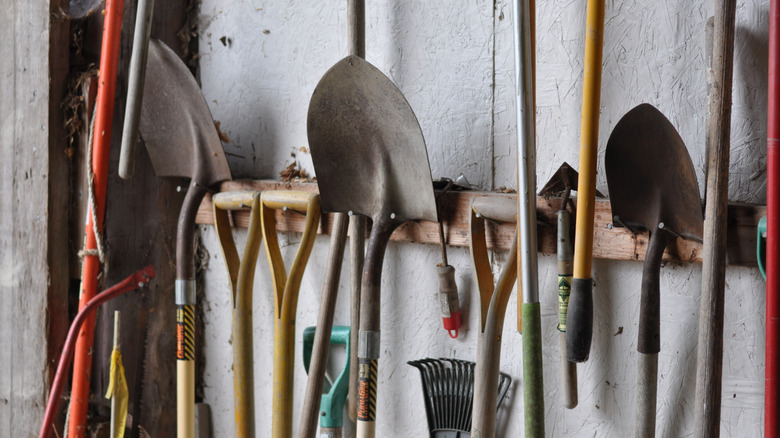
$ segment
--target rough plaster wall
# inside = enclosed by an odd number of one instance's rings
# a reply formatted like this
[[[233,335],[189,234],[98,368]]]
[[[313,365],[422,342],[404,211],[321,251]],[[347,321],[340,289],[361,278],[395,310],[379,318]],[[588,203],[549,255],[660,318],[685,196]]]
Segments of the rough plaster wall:
[[[367,58],[396,82],[413,107],[425,133],[433,177],[464,175],[482,190],[515,185],[515,127],[511,1],[371,1],[367,2]],[[215,117],[234,142],[226,146],[234,177],[272,178],[295,157],[305,169],[313,170],[306,150],[305,120],[309,97],[321,75],[346,53],[346,2],[291,1],[287,2],[202,0],[200,36],[202,83]],[[674,123],[689,148],[704,192],[706,96],[704,25],[713,8],[712,3],[610,1],[606,3],[598,188],[607,193],[603,164],[604,143],[620,116],[642,101],[654,104]],[[554,256],[541,256],[539,266],[544,339],[546,426],[548,436],[630,436],[633,432],[636,371],[636,341],[641,263],[596,261],[594,268],[596,316],[591,360],[579,367],[580,405],[572,411],[560,406]],[[418,372],[403,362],[431,355],[475,359],[479,304],[466,249],[451,249],[450,263],[456,266],[465,326],[458,340],[450,340],[442,329],[435,299],[438,250],[431,246],[392,243],[384,265],[378,426],[381,436],[423,436],[426,430]],[[537,4],[537,69],[538,183],[542,185],[563,161],[578,164],[584,42],[585,2],[556,0]],[[730,194],[731,201],[763,203],[765,198],[765,128],[767,1],[741,1],[737,14]],[[756,269],[731,267],[727,270],[722,436],[760,436],[762,422],[764,285]],[[683,436],[691,434],[701,266],[667,266],[661,273],[662,349],[659,358],[658,436]],[[212,257],[206,275],[206,400],[213,409],[215,437],[233,434],[230,329],[230,297],[220,251],[211,227],[203,227],[202,240]],[[269,430],[273,307],[268,266],[261,256],[255,281],[255,367],[258,434]],[[514,326],[516,302],[513,296],[506,319],[501,368],[516,379],[510,397],[501,413],[499,433],[520,437],[523,428],[521,339]],[[315,321],[328,241],[320,236],[303,280],[298,313],[298,335]],[[296,341],[296,401],[301,403],[306,379]],[[348,322],[348,290],[342,285],[335,323]],[[496,270],[503,265],[505,254],[494,254]],[[293,417],[296,431],[301,409],[296,405]],[[291,263],[294,248],[285,248],[285,258]],[[238,231],[239,246],[243,244],[245,231]],[[285,236],[295,244],[298,235]],[[341,280],[346,285],[346,265]]]

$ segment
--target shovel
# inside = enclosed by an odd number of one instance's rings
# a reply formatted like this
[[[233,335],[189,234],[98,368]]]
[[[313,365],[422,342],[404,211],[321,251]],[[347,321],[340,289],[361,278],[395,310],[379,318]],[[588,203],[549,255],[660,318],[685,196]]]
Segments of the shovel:
[[[730,139],[734,47],[735,41],[735,19],[737,6],[735,0],[715,1],[712,68],[709,107],[707,113],[707,159],[705,193],[705,214],[707,218],[702,255],[702,281],[699,317],[694,424],[694,436],[718,437],[720,432],[721,412],[723,345],[727,233]]]
[[[219,193],[212,197],[213,204],[214,224],[227,270],[232,294],[232,335],[233,357],[235,429],[237,438],[255,437],[253,351],[253,323],[252,304],[254,275],[260,246],[262,239],[260,213],[260,192],[248,191]],[[241,259],[239,257],[229,221],[228,211],[236,210],[250,208],[250,217],[246,244]]]
[[[378,363],[380,348],[380,293],[383,258],[391,235],[397,227],[408,220],[425,219],[431,221],[438,220],[426,147],[420,126],[409,104],[395,85],[379,70],[358,56],[348,56],[337,63],[325,74],[316,87],[310,103],[307,124],[308,137],[324,210],[330,212],[349,212],[370,217],[372,223],[362,280],[358,348],[359,384],[357,437],[364,438],[375,436]]]
[[[557,213],[557,241],[558,287],[558,309],[559,323],[557,328],[559,332],[561,364],[561,379],[564,402],[564,406],[569,409],[573,409],[578,403],[576,363],[568,360],[566,352],[566,328],[569,298],[571,289],[573,262],[573,251],[570,233],[571,213],[566,209],[572,189],[577,191],[578,173],[568,163],[564,162],[547,183],[539,192],[539,196],[548,197],[563,195],[560,209]],[[597,190],[596,196],[604,197]]]
[[[271,437],[276,438],[288,438],[292,436],[293,387],[295,343],[295,321],[298,297],[305,268],[312,251],[322,211],[319,194],[300,191],[285,191],[266,191],[261,195],[260,210],[263,240],[272,275],[274,294],[274,330],[272,428]],[[275,210],[289,210],[306,215],[305,225],[297,252],[288,272],[285,267],[277,234],[275,216]]]
[[[482,197],[473,199],[470,210],[470,251],[475,270],[475,276],[480,294],[481,324],[478,342],[478,356],[474,372],[474,402],[473,406],[471,435],[475,437],[490,438],[495,437],[497,391],[499,379],[500,356],[503,325],[508,301],[517,278],[517,235],[514,237],[506,263],[495,286],[487,250],[485,227],[485,219],[506,222],[517,222],[517,203],[511,198],[492,198]],[[541,382],[524,381],[525,386],[541,385]]]
[[[157,40],[150,40],[140,125],[140,132],[157,176],[192,178],[177,221],[175,300],[177,309],[177,437],[182,438],[194,437],[195,369],[195,320],[196,288],[194,272],[193,243],[196,214],[201,201],[209,189],[220,182],[232,179],[220,140],[207,104],[195,80],[185,65],[172,50]]]
[[[578,189],[578,207],[576,217],[573,277],[567,319],[567,351],[568,359],[574,362],[584,362],[588,360],[592,338],[593,316],[592,285],[592,260],[595,208],[595,194],[601,83],[605,0],[588,0],[587,7],[584,78],[581,129],[580,155]]]
[[[665,248],[677,237],[701,240],[703,223],[700,198],[694,167],[685,145],[672,124],[655,108],[648,104],[641,104],[630,111],[617,123],[607,143],[605,159],[605,166],[613,217],[616,224],[624,226],[633,232],[649,230],[650,238],[643,268],[637,350],[639,354],[636,429],[636,437],[653,437],[655,432],[658,353],[660,349],[660,302],[659,279],[662,256]]]

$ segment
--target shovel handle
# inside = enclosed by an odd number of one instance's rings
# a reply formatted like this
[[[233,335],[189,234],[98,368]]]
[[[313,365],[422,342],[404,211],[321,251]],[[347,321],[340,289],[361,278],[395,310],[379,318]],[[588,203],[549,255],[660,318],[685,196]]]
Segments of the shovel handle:
[[[351,347],[348,404],[348,414],[353,423],[357,423],[358,376],[358,360],[357,356],[360,314],[360,302],[362,274],[365,256],[365,242],[366,218],[360,215],[352,215],[349,220],[350,250],[350,325],[351,329],[350,342]]]
[[[128,77],[128,91],[122,137],[118,173],[121,178],[128,179],[133,176],[135,163],[134,149],[138,135],[148,51],[154,4],[154,0],[138,0],[133,43],[133,48],[130,61]]]
[[[570,234],[570,225],[571,215],[568,210],[563,209],[558,211],[557,236],[558,287],[558,308],[559,322],[558,326],[560,342],[561,374],[561,379],[564,402],[564,406],[569,409],[573,409],[578,404],[577,381],[577,373],[576,364],[568,360],[566,353],[566,326],[573,268],[572,264],[573,258]]]
[[[313,247],[321,214],[321,203],[319,194],[300,191],[268,191],[261,194],[260,211],[264,244],[272,273],[275,301],[274,322],[275,320],[274,341],[272,438],[287,438],[292,436],[293,384],[295,334],[295,318],[299,291],[304,271]],[[275,209],[290,209],[306,214],[306,222],[299,247],[288,276],[282,257],[276,230]]]
[[[338,292],[339,282],[346,242],[348,223],[348,216],[344,213],[336,213],[334,217],[333,230],[331,235],[330,244],[317,322],[318,329],[316,333],[308,327],[304,332],[304,345],[303,354],[304,364],[309,376],[306,383],[303,406],[298,434],[299,438],[313,438],[317,428],[317,419],[320,415],[318,408],[321,404],[323,382],[331,342],[347,343],[346,365],[348,370],[350,353],[349,344],[349,327],[345,330],[332,327]],[[348,381],[340,377],[343,381],[343,397],[346,398]],[[341,420],[341,410],[337,410]]]
[[[592,263],[595,205],[595,191],[598,143],[599,115],[601,85],[605,0],[588,0],[587,6],[585,55],[580,152],[580,165],[578,181],[578,203],[576,223],[574,277],[570,299],[567,327],[567,357],[574,362],[584,362],[588,360],[592,338],[593,314],[592,289]]]
[[[212,198],[212,202],[215,209],[232,211],[250,209],[252,208],[256,198],[260,197],[260,192],[254,191],[233,191],[229,192],[222,192],[215,194]]]
[[[232,292],[232,318],[234,397],[234,404],[236,437],[255,437],[253,354],[253,325],[252,304],[254,275],[262,236],[260,228],[260,192],[249,191],[217,193],[212,199],[215,227],[230,281]],[[242,257],[239,259],[228,218],[227,210],[236,210],[250,208],[250,219],[247,239]]]
[[[658,354],[647,354],[639,353],[638,362],[637,389],[637,407],[635,424],[636,438],[651,438],[655,436],[656,416],[657,384]]]
[[[566,341],[567,359],[572,362],[584,362],[588,360],[592,336],[593,316],[592,278],[573,278],[570,291],[566,328]]]

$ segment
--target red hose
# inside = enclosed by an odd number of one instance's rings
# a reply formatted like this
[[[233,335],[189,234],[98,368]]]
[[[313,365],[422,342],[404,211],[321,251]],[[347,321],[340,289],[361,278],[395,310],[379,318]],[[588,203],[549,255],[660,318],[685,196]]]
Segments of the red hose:
[[[64,381],[67,376],[69,366],[72,358],[74,347],[78,332],[86,320],[91,317],[98,306],[111,299],[137,288],[150,281],[155,275],[155,268],[150,265],[131,275],[121,282],[98,294],[89,301],[77,315],[70,327],[63,349],[49,396],[44,417],[39,434],[39,438],[48,438],[54,427],[54,419],[59,406]]]
[[[778,320],[780,316],[780,297],[778,259],[780,255],[780,107],[780,54],[780,13],[777,0],[770,0],[769,27],[768,95],[767,156],[767,222],[766,253],[766,336],[765,399],[765,437],[780,437],[778,402],[780,379],[778,375],[780,362],[778,347],[780,337]]]
[[[97,218],[97,229],[102,233],[105,205],[115,92],[123,10],[123,0],[106,0],[105,17],[102,40],[95,116],[94,137],[92,155],[92,170],[94,177],[95,214]],[[83,438],[86,424],[91,368],[91,352],[93,345],[95,320],[94,316],[89,318],[79,336],[75,351],[74,368],[71,396],[71,413],[68,428],[68,436],[72,438]],[[85,255],[83,260],[79,309],[83,308],[95,295],[98,289],[97,279],[100,268],[100,262],[96,254]],[[93,230],[92,209],[89,205],[85,232],[85,250],[93,251],[98,247]]]

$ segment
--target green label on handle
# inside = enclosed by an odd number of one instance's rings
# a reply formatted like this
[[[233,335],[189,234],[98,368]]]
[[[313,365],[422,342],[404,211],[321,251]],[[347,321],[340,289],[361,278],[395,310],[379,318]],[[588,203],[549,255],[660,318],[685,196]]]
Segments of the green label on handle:
[[[558,275],[558,308],[559,322],[557,329],[561,332],[566,332],[566,324],[570,291],[571,291],[572,275]]]

